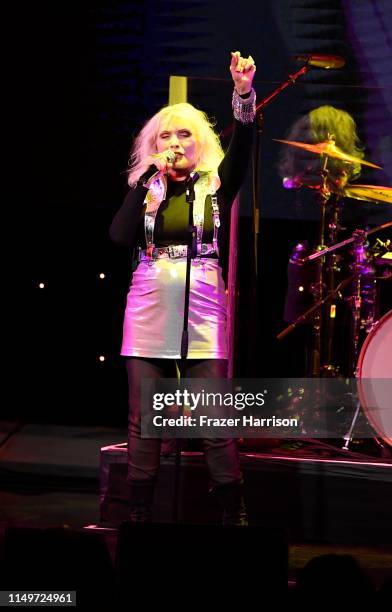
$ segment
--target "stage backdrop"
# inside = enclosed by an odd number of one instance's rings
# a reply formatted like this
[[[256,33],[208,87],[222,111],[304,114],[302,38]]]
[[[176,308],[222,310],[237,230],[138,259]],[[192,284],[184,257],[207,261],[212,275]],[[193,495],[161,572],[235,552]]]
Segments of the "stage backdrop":
[[[383,172],[364,172],[362,183],[392,184],[391,135],[391,9],[389,0],[266,0],[241,8],[236,1],[143,0],[57,4],[49,1],[27,6],[14,19],[19,35],[13,39],[24,59],[23,70],[16,68],[13,80],[19,98],[15,102],[23,132],[19,140],[21,185],[16,191],[24,231],[15,248],[23,248],[26,275],[23,328],[23,355],[27,355],[28,367],[17,370],[21,383],[14,401],[5,408],[5,414],[56,420],[124,420],[126,413],[126,379],[118,356],[122,314],[129,275],[130,254],[117,249],[108,239],[108,227],[126,192],[126,170],[132,138],[150,115],[167,102],[169,75],[184,75],[190,78],[189,99],[215,117],[219,131],[230,122],[231,84],[228,71],[231,49],[252,54],[258,64],[255,85],[259,100],[299,67],[291,58],[296,53],[331,53],[345,56],[346,66],[340,71],[313,70],[265,110],[261,171],[260,278],[262,313],[248,322],[239,335],[240,373],[250,372],[250,361],[261,371],[268,364],[268,375],[280,376],[283,354],[273,338],[282,325],[287,258],[296,240],[313,231],[319,214],[311,193],[284,191],[276,169],[281,148],[272,138],[284,138],[293,122],[302,114],[321,104],[333,104],[354,114],[367,158],[383,166]],[[249,242],[251,194],[249,185],[242,190],[240,236]],[[363,222],[375,224],[385,219],[387,208],[360,203]],[[265,351],[257,364],[247,349],[249,336],[256,339],[259,333]],[[244,266],[243,296],[253,282]],[[26,400],[18,397],[26,389]]]

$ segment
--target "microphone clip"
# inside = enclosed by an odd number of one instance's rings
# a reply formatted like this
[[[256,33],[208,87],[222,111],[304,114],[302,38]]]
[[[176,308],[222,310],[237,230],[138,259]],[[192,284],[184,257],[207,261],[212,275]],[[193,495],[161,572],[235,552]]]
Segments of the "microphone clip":
[[[187,180],[186,189],[186,202],[189,203],[193,203],[195,199],[194,185],[196,183],[200,176],[197,172],[192,172]]]

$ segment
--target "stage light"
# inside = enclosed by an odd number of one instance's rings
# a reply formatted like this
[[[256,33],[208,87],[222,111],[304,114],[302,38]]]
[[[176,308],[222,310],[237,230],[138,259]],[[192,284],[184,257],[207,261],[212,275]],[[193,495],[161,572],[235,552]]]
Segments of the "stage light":
[[[104,362],[106,359],[104,355],[100,355],[99,357],[99,361],[102,362]]]
[[[303,286],[299,286],[298,289],[299,292],[303,292],[304,291],[304,287]]]
[[[46,287],[45,284],[46,283],[41,283],[43,282],[39,283],[38,287],[41,289],[44,289]]]
[[[103,273],[100,273],[99,276],[100,279],[105,279],[106,277],[107,276]]]

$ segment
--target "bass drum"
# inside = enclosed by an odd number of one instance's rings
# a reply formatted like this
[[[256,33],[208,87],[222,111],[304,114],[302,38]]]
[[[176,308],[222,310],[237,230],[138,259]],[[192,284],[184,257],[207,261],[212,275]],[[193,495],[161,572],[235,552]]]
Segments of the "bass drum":
[[[358,362],[357,371],[359,399],[363,410],[369,422],[375,431],[388,445],[392,446],[392,310],[384,315],[375,325],[366,338],[361,350]]]

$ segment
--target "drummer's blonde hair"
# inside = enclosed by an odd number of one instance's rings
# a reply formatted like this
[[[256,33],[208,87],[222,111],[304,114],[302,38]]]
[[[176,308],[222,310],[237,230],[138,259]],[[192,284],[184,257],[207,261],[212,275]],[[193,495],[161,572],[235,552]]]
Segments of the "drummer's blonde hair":
[[[162,125],[169,122],[178,121],[191,130],[198,145],[197,149],[198,153],[196,163],[195,170],[216,172],[224,154],[219,137],[213,129],[214,125],[205,113],[197,109],[189,103],[178,103],[163,108],[147,121],[135,140],[131,152],[128,175],[128,182],[130,186],[135,186],[141,175],[148,170],[145,160],[147,156],[157,152],[157,138]]]
[[[356,125],[352,116],[347,112],[329,105],[324,105],[314,109],[307,114],[299,118],[291,127],[287,139],[301,142],[314,143],[326,141],[329,136],[333,136],[338,147],[345,152],[360,159],[364,157],[363,148],[358,138]],[[315,178],[320,175],[320,157],[312,153],[293,147],[285,147],[282,152],[279,164],[279,172],[282,177],[292,177],[304,175],[309,176],[313,174]],[[347,174],[348,181],[357,178],[360,173],[361,164],[349,164],[338,159],[329,158],[328,167],[332,175],[338,175],[344,170]]]
[[[315,142],[320,142],[325,141],[330,137],[334,138],[336,146],[346,153],[360,159],[364,157],[363,147],[360,144],[354,119],[348,112],[328,105],[323,105],[309,112],[311,128]],[[351,178],[360,174],[361,164],[352,164],[350,174]]]

